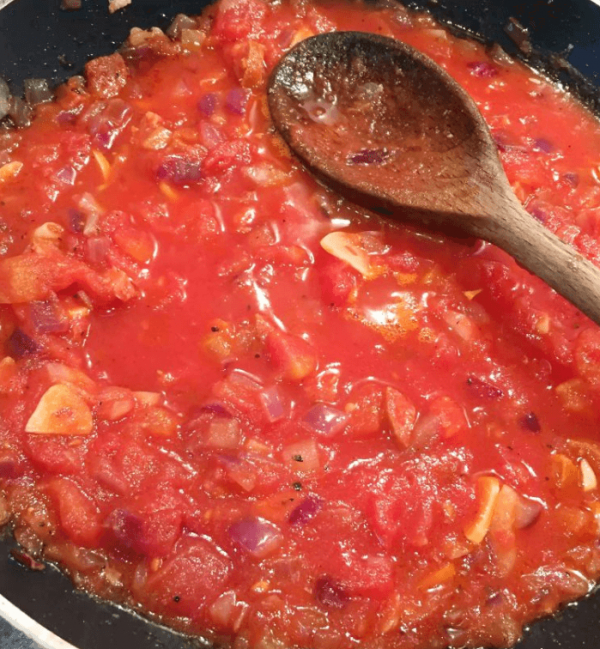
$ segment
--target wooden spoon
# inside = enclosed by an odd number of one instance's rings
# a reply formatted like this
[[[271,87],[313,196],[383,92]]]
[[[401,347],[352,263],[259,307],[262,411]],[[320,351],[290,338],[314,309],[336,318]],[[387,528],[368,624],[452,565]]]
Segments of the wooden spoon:
[[[268,99],[273,122],[291,149],[315,175],[349,199],[379,213],[401,219],[408,219],[451,234],[477,236],[504,249],[529,271],[534,273],[600,325],[600,270],[527,213],[513,193],[497,153],[497,147],[475,103],[457,83],[433,61],[402,42],[390,38],[359,32],[334,32],[305,39],[283,57],[269,78]]]

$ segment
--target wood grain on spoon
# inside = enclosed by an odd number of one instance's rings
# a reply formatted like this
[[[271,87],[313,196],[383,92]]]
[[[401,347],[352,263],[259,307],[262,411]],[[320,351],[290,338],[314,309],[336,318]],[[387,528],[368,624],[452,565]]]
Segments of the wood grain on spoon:
[[[271,75],[268,92],[269,105],[274,124],[293,151],[315,175],[349,199],[369,209],[394,218],[414,221],[448,233],[480,237],[504,249],[529,271],[538,276],[600,325],[600,270],[529,215],[516,198],[508,182],[490,132],[475,103],[457,83],[433,61],[402,42],[390,38],[359,32],[335,32],[306,39],[285,55]]]

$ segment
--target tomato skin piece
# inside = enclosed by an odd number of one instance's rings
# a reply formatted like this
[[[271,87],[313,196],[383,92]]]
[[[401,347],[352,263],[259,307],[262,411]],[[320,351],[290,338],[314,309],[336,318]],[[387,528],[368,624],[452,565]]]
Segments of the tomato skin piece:
[[[401,447],[408,447],[416,419],[417,413],[415,406],[400,391],[387,387],[385,395],[387,415],[391,425],[393,433]]]
[[[301,381],[315,371],[318,365],[318,360],[316,352],[312,346],[300,337],[287,334],[277,330],[273,330],[266,336],[266,349],[272,363],[281,373],[285,379],[296,382]]]
[[[56,439],[34,435],[29,435],[27,442],[27,451],[30,458],[34,464],[42,470],[52,473],[59,473],[63,475],[76,474],[82,469],[82,455],[78,453],[76,448],[71,448],[66,444],[64,439]]]
[[[334,258],[323,264],[320,273],[320,282],[323,301],[333,307],[342,307],[346,305],[351,295],[358,285],[359,274],[347,264]]]

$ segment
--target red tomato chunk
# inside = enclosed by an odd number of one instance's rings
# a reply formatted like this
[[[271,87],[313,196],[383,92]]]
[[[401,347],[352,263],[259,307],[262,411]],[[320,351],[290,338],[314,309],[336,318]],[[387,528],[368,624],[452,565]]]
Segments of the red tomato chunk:
[[[600,263],[600,125],[578,103],[516,62],[448,34],[429,18],[402,9],[348,4],[222,0],[198,18],[179,17],[166,37],[160,30],[133,30],[121,53],[89,62],[85,75],[59,88],[57,101],[38,105],[30,128],[1,131],[0,148],[0,525],[13,525],[22,563],[38,570],[46,559],[60,563],[84,589],[135,608],[176,628],[245,649],[281,647],[410,649],[513,644],[525,624],[588,592],[600,575],[600,329],[492,245],[462,242],[367,215],[315,183],[273,133],[264,102],[268,74],[284,52],[307,36],[335,29],[370,31],[400,38],[434,58],[472,95],[489,123],[513,189],[532,214],[581,253]],[[391,154],[359,142],[349,162],[359,167],[388,164]]]

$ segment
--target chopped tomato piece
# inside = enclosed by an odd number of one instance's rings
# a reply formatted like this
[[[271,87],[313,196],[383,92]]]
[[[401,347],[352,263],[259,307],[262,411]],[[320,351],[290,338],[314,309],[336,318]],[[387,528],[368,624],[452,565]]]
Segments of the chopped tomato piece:
[[[253,35],[258,32],[267,12],[265,4],[259,0],[227,0],[221,4],[219,10],[216,16],[212,31],[216,36],[228,41],[237,41]]]
[[[281,372],[283,377],[291,381],[302,381],[316,370],[318,363],[318,358],[315,350],[310,344],[300,337],[290,335],[274,329],[266,336],[266,348],[272,363]]]
[[[465,429],[468,425],[463,409],[450,397],[444,396],[436,399],[430,406],[430,411],[438,420],[442,432],[445,437],[452,437]]]
[[[358,285],[358,277],[355,270],[342,261],[338,260],[331,260],[327,264],[323,265],[320,276],[322,296],[325,303],[335,307],[342,307],[348,304],[350,298]]]
[[[416,409],[412,403],[400,392],[392,388],[388,387],[385,394],[387,415],[391,425],[393,433],[402,449],[410,446],[410,440],[416,419],[417,413]]]
[[[87,63],[85,67],[85,72],[88,84],[88,89],[99,97],[108,98],[116,96],[127,83],[128,74],[128,70],[124,60],[120,54],[113,54],[113,55],[97,58]]]
[[[370,383],[356,389],[351,396],[351,400],[346,404],[345,409],[349,416],[349,429],[352,435],[359,437],[371,435],[381,430],[384,414],[384,391],[382,386],[377,384]]]
[[[172,616],[196,616],[202,611],[200,607],[212,598],[214,593],[226,585],[231,569],[231,561],[208,542],[200,538],[184,537],[178,542],[173,557],[168,559],[157,571],[148,575],[144,588],[139,594],[142,599],[151,610],[168,611]]]
[[[45,489],[57,506],[62,528],[69,538],[76,543],[88,547],[94,547],[99,543],[102,530],[98,508],[89,496],[74,482],[65,478],[58,478],[48,483]]]

